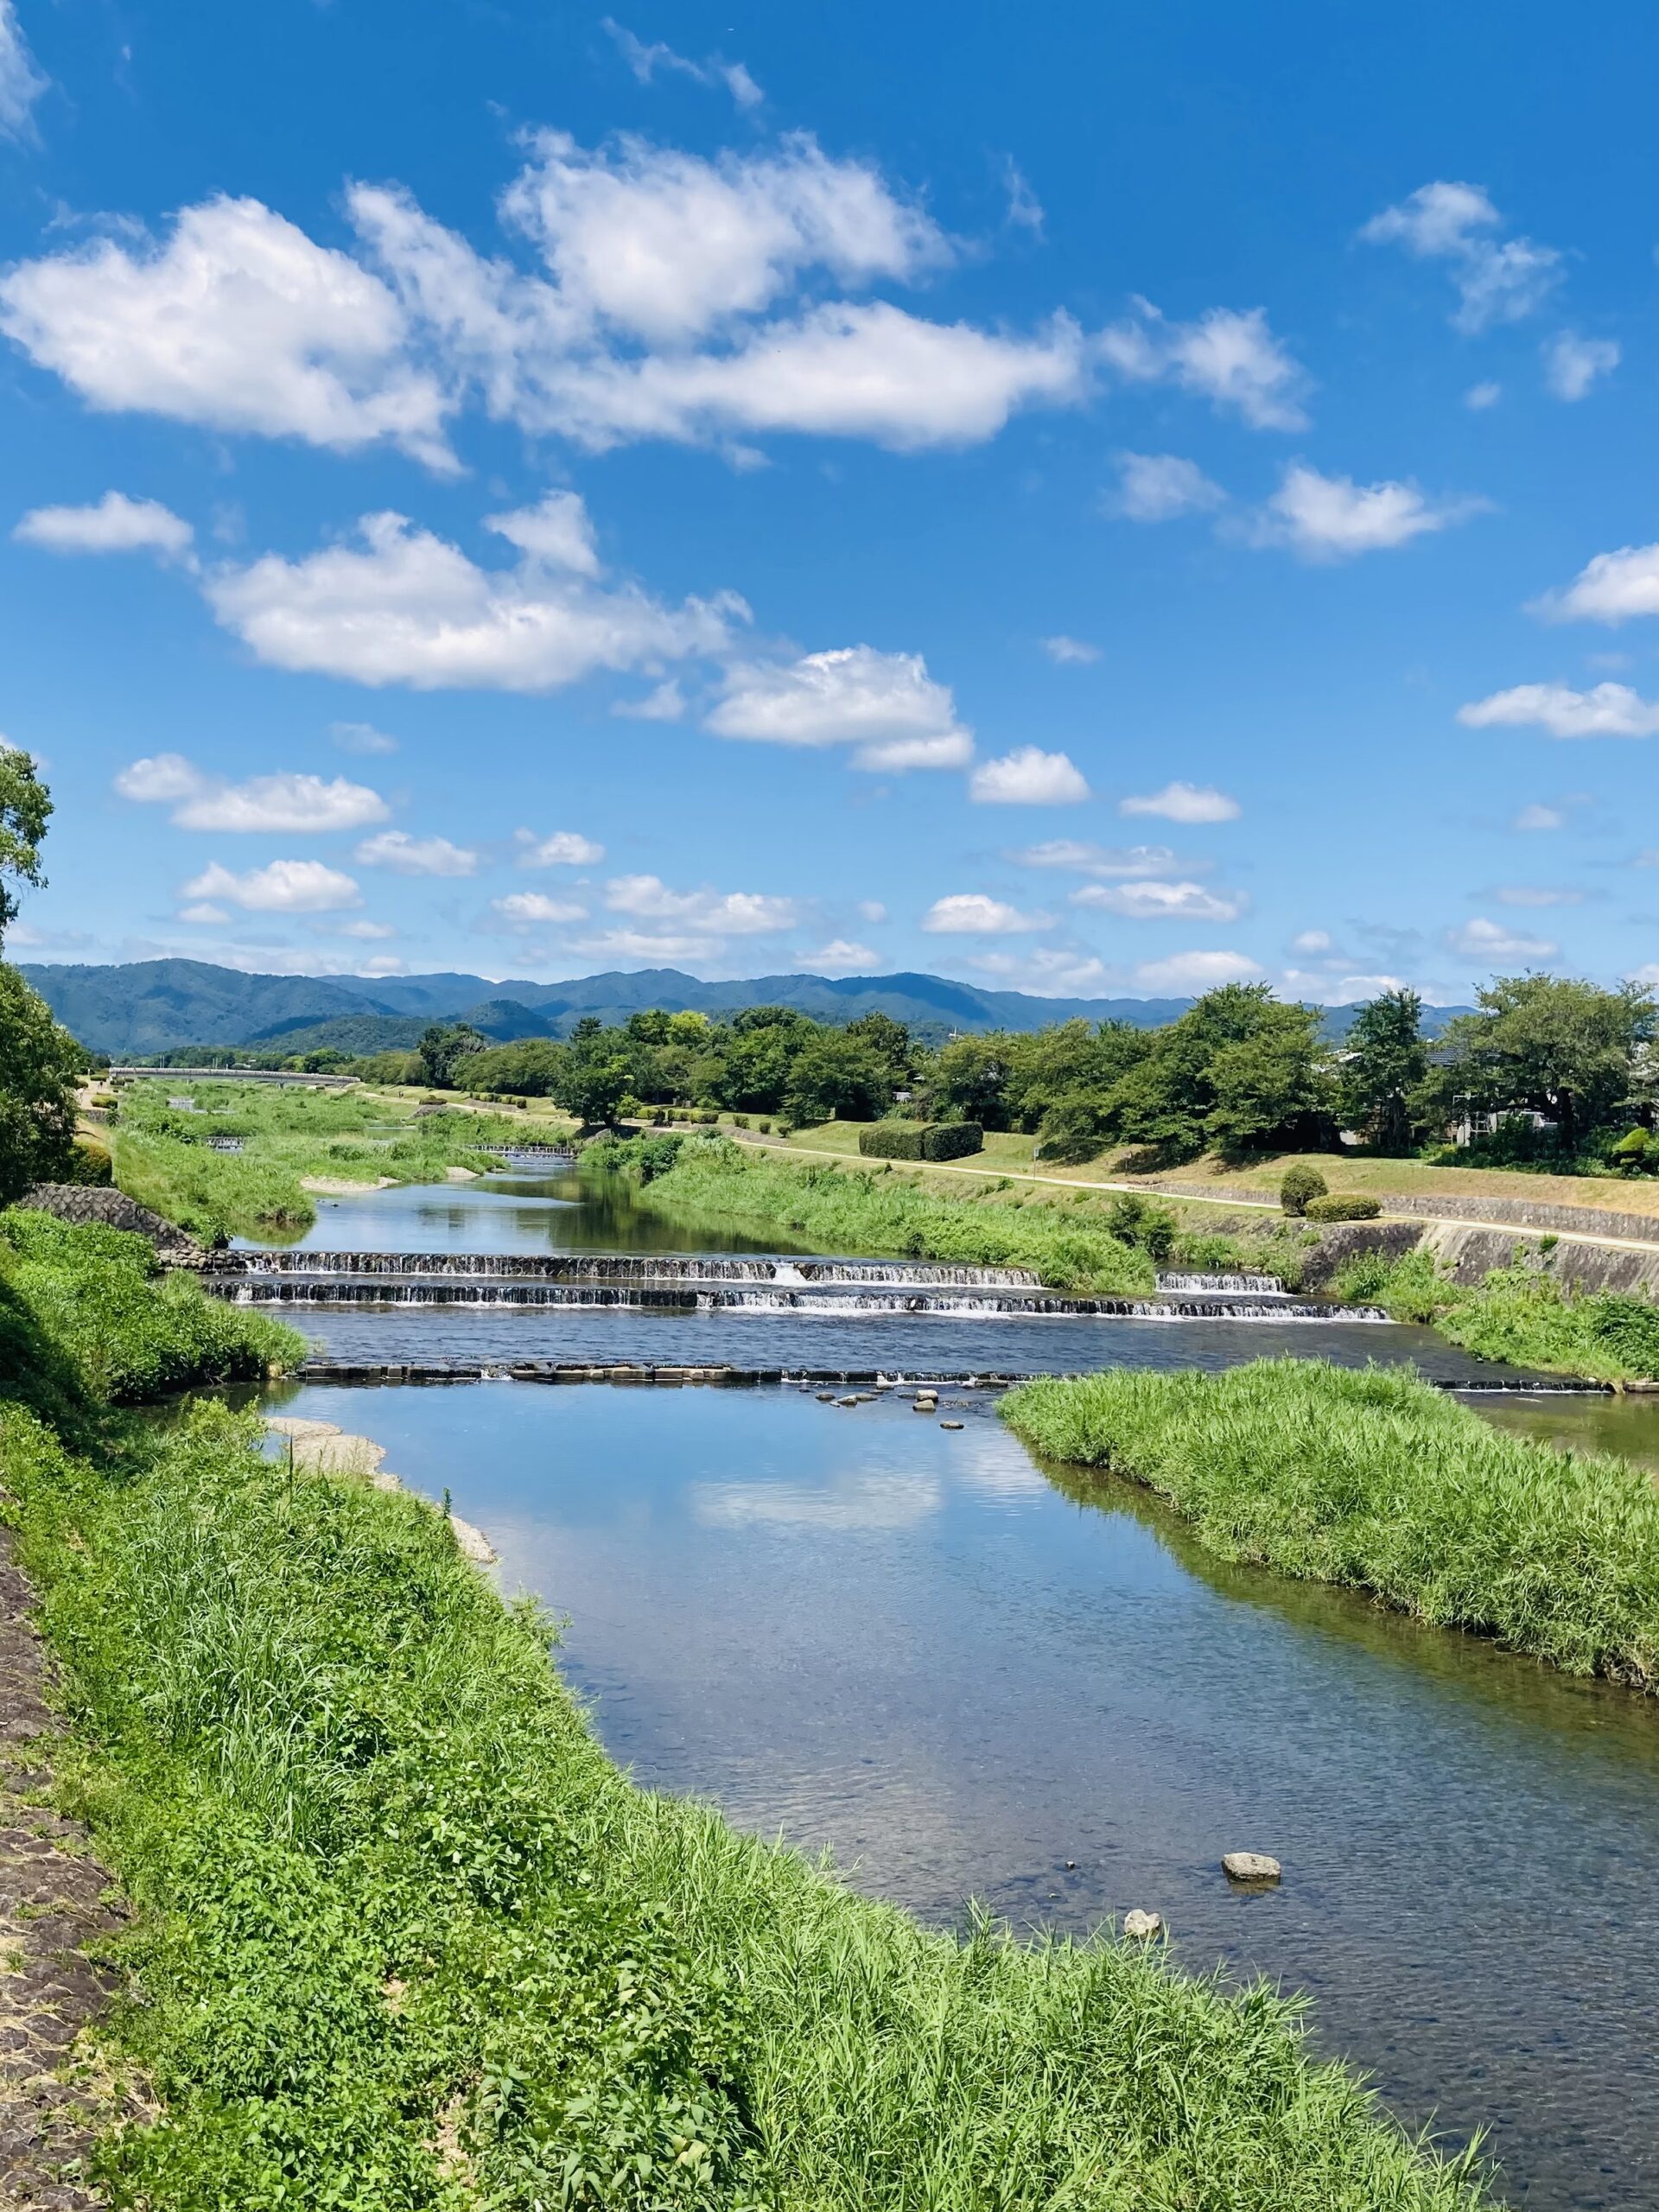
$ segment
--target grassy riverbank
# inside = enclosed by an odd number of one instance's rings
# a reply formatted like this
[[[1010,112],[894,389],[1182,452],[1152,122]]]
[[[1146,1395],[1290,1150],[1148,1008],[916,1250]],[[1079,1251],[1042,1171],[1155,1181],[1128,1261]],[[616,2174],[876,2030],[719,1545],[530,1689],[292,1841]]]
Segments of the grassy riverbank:
[[[321,1093],[217,1082],[191,1084],[195,1111],[170,1108],[164,1082],[129,1085],[122,1096],[114,1142],[115,1180],[133,1198],[206,1240],[229,1234],[267,1236],[303,1232],[316,1213],[304,1179],[374,1186],[380,1180],[409,1183],[442,1181],[451,1166],[481,1173],[500,1163],[493,1147],[524,1139],[524,1127],[505,1118],[455,1110],[416,1116],[410,1105],[363,1091]],[[214,1150],[207,1141],[213,1136],[239,1140],[241,1152]]]
[[[1460,1287],[1440,1273],[1430,1252],[1417,1250],[1392,1260],[1381,1253],[1357,1254],[1337,1272],[1331,1287],[1343,1298],[1382,1303],[1395,1319],[1427,1324],[1478,1357],[1614,1382],[1659,1377],[1659,1305],[1643,1296],[1605,1292],[1576,1295],[1536,1266],[1524,1261],[1490,1273],[1478,1286]]]
[[[645,1138],[588,1147],[593,1164],[638,1176],[645,1205],[770,1227],[822,1251],[899,1255],[969,1265],[1026,1267],[1053,1287],[1084,1294],[1137,1294],[1153,1289],[1156,1264],[1252,1268],[1294,1274],[1298,1249],[1294,1232],[1278,1230],[1260,1241],[1182,1235],[1173,1217],[1141,1198],[1077,1200],[995,1183],[929,1188],[925,1175],[850,1167],[751,1149],[724,1140]]]
[[[1316,1362],[1261,1361],[1217,1375],[1117,1370],[1077,1381],[1039,1380],[1003,1401],[1004,1417],[1034,1449],[1057,1459],[1109,1469],[1147,1484],[1172,1501],[1218,1556],[1269,1566],[1300,1578],[1358,1586],[1425,1621],[1485,1634],[1572,1673],[1604,1675],[1649,1692],[1659,1690],[1659,1497],[1648,1474],[1618,1459],[1556,1450],[1495,1430],[1456,1401],[1397,1370],[1348,1370]]]

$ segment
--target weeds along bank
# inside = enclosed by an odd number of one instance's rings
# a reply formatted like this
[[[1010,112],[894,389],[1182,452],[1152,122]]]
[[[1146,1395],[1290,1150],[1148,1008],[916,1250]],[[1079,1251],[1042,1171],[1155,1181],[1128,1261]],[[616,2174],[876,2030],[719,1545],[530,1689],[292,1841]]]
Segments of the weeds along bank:
[[[1659,1378],[1659,1305],[1643,1296],[1607,1292],[1576,1295],[1535,1267],[1522,1262],[1492,1271],[1478,1286],[1459,1286],[1440,1272],[1431,1252],[1418,1249],[1393,1259],[1380,1252],[1355,1255],[1337,1271],[1331,1287],[1342,1298],[1381,1303],[1398,1320],[1428,1324],[1476,1357],[1615,1382]]]
[[[497,1147],[522,1140],[523,1132],[505,1118],[458,1110],[416,1115],[408,1105],[364,1092],[319,1093],[220,1082],[191,1084],[192,1111],[168,1105],[166,1083],[135,1083],[122,1095],[114,1145],[115,1179],[128,1194],[207,1241],[226,1235],[299,1234],[315,1219],[315,1205],[302,1179],[309,1177],[362,1183],[442,1181],[450,1166],[482,1172],[501,1164]]]
[[[1005,1419],[1033,1449],[1055,1459],[1108,1470],[1145,1484],[1170,1500],[1220,1557],[1270,1566],[1300,1578],[1359,1586],[1426,1622],[1479,1632],[1574,1674],[1604,1675],[1650,1693],[1659,1689],[1659,1496],[1647,1471],[1608,1456],[1567,1452],[1494,1429],[1467,1408],[1399,1370],[1348,1370],[1315,1361],[1263,1360],[1217,1375],[1116,1370],[1079,1381],[1039,1380],[1020,1388],[1002,1402]]]
[[[281,1468],[256,1451],[254,1422],[207,1402],[168,1428],[101,1409],[80,1350],[37,1323],[31,1356],[60,1360],[55,1410],[42,1373],[10,1370],[0,1423],[7,1499],[73,1715],[64,1789],[137,1907],[118,1952],[130,1989],[103,2031],[99,2064],[149,2083],[158,2115],[105,2140],[99,2179],[112,2205],[182,2212],[459,2212],[466,2205],[849,2212],[1177,2206],[1197,2212],[1270,2204],[1300,2212],[1449,2212],[1484,2202],[1472,2177],[1411,2146],[1342,2069],[1307,2057],[1294,2004],[1175,1974],[1162,1952],[1112,1941],[1020,1947],[986,1925],[958,1942],[848,1892],[796,1854],[737,1836],[708,1809],[635,1789],[603,1755],[550,1664],[546,1622],[506,1605],[459,1555],[441,1514],[410,1496]]]
[[[641,1184],[642,1203],[658,1209],[766,1224],[821,1249],[1031,1268],[1052,1287],[1082,1293],[1133,1295],[1154,1288],[1156,1266],[1167,1262],[1211,1268],[1249,1268],[1294,1279],[1300,1243],[1296,1232],[1280,1230],[1260,1240],[1180,1234],[1174,1216],[1135,1195],[1083,1205],[1073,1194],[1036,1195],[993,1180],[941,1195],[899,1171],[847,1169],[798,1154],[776,1158],[721,1139],[663,1137],[597,1141],[584,1149],[584,1163],[629,1174]]]

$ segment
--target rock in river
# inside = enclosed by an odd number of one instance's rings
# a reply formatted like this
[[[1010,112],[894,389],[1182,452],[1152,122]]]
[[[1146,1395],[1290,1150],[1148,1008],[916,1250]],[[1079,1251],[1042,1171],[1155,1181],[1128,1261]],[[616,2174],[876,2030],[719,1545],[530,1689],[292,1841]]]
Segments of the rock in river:
[[[1136,1909],[1129,1911],[1124,1916],[1122,1930],[1126,1937],[1142,1940],[1150,1939],[1161,1932],[1163,1926],[1161,1915]]]
[[[1222,1863],[1226,1874],[1232,1881],[1252,1884],[1280,1882],[1281,1875],[1281,1863],[1271,1856],[1253,1852],[1245,1851],[1224,1853]]]

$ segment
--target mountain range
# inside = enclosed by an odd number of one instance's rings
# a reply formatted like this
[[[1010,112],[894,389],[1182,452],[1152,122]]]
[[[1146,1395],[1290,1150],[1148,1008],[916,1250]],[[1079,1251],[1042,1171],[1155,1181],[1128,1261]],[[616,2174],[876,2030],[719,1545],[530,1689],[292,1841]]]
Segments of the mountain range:
[[[495,1039],[565,1036],[585,1014],[614,1024],[648,1007],[725,1015],[760,1004],[785,1004],[824,1022],[842,1023],[877,1009],[908,1024],[913,1033],[936,1044],[954,1031],[1033,1030],[1075,1017],[1160,1026],[1176,1019],[1191,1000],[1052,998],[993,990],[923,973],[835,978],[798,974],[709,982],[671,969],[607,973],[553,983],[491,979],[455,972],[394,977],[265,976],[183,958],[114,965],[24,964],[21,971],[63,1025],[90,1049],[120,1059],[195,1046],[270,1046],[297,1052],[327,1047],[360,1053],[410,1046],[432,1020],[465,1021]],[[1352,1009],[1331,1008],[1327,1020],[1332,1034],[1343,1033]],[[1433,1009],[1434,1027],[1459,1009]]]

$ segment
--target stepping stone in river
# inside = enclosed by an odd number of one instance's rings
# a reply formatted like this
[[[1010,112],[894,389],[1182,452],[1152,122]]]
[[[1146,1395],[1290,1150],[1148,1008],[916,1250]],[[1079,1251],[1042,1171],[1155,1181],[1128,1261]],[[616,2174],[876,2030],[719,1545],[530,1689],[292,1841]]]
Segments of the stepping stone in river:
[[[947,1430],[962,1430],[965,1425],[961,1421],[955,1420],[945,1420],[939,1423],[940,1428]]]
[[[1136,1940],[1148,1940],[1161,1933],[1164,1924],[1160,1914],[1135,1909],[1126,1913],[1122,1924],[1122,1932],[1126,1937]]]
[[[1281,1878],[1281,1867],[1278,1860],[1266,1854],[1246,1851],[1224,1853],[1222,1863],[1224,1872],[1232,1882],[1250,1885],[1268,1885],[1279,1883]]]

